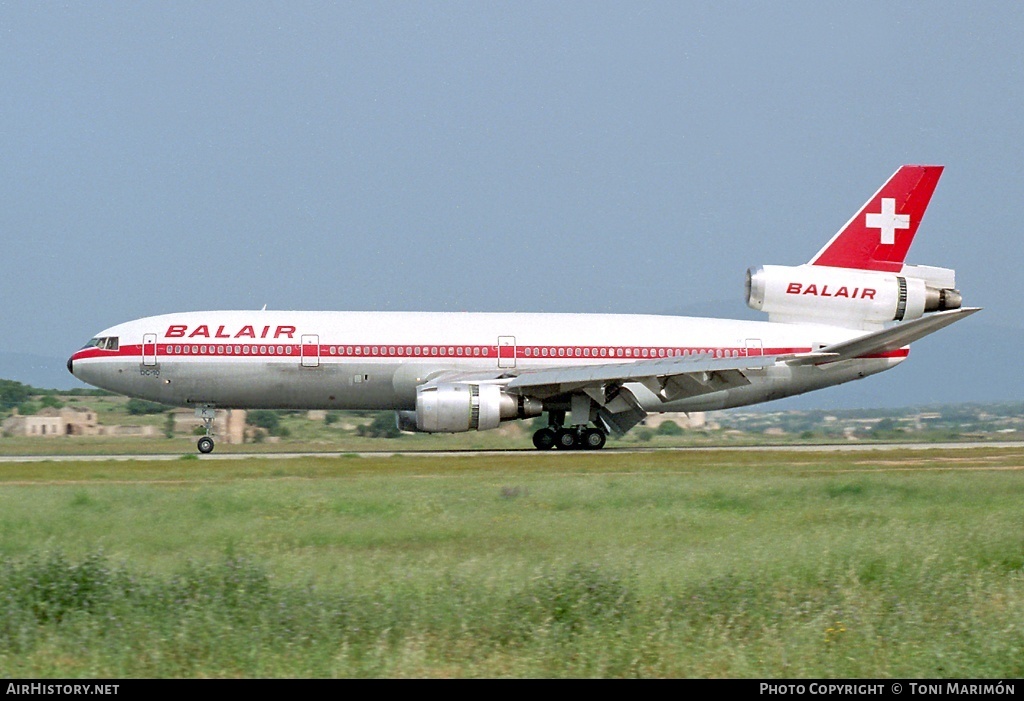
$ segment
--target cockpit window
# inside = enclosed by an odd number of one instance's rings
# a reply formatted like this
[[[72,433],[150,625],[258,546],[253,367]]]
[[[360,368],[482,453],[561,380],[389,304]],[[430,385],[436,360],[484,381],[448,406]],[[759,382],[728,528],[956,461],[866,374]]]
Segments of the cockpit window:
[[[85,347],[95,347],[99,349],[117,351],[119,348],[119,337],[98,337],[90,340]]]

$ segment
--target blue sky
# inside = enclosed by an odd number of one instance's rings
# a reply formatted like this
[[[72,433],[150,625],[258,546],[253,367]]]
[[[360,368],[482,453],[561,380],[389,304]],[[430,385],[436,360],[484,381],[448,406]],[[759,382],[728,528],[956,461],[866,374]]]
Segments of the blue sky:
[[[908,262],[954,267],[966,302],[986,311],[915,346],[909,364],[855,390],[827,390],[826,405],[1004,399],[1020,397],[1024,382],[995,346],[1024,339],[1020,313],[1020,203],[1024,180],[1021,128],[1024,111],[1024,5],[1017,3],[666,2],[0,3],[0,188],[0,361],[17,353],[62,360],[97,331],[124,320],[171,311],[232,308],[700,313],[755,318],[743,304],[743,273],[749,265],[805,263],[901,163],[940,163],[946,167]],[[965,361],[986,380],[971,382],[958,370]]]

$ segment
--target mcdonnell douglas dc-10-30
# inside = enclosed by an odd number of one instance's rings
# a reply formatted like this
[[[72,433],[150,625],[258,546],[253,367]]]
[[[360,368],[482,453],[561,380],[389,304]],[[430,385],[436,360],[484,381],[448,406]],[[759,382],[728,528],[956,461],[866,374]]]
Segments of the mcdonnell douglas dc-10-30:
[[[953,270],[903,263],[942,172],[942,166],[907,165],[900,168],[806,265],[765,267],[747,270],[746,304],[768,314],[768,322],[667,316],[572,313],[439,313],[303,311],[206,311],[166,314],[123,323],[104,330],[68,360],[69,371],[87,383],[122,394],[171,405],[194,407],[207,426],[197,445],[201,453],[213,451],[212,418],[215,409],[293,409],[394,410],[401,430],[432,433],[489,430],[504,421],[548,415],[548,426],[533,433],[537,449],[601,449],[609,433],[623,434],[651,413],[714,410],[759,403],[844,383],[895,367],[907,358],[910,344],[979,310],[962,306]]]

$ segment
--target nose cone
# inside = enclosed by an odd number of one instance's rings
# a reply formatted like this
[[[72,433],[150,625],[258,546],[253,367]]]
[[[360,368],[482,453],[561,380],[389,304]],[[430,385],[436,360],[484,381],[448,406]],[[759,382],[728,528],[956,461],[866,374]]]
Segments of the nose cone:
[[[84,356],[83,351],[86,349],[80,349],[73,353],[68,359],[66,365],[69,372],[77,378],[81,379],[76,372],[76,360],[80,360]]]

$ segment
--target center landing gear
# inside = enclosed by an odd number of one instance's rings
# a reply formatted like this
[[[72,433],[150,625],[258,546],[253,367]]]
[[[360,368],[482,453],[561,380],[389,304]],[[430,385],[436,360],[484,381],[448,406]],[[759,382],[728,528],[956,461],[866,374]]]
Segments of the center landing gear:
[[[595,427],[576,426],[567,428],[555,425],[535,431],[533,438],[533,443],[538,450],[548,450],[552,448],[563,450],[583,449],[590,450],[599,450],[605,446],[607,437],[604,431]]]

